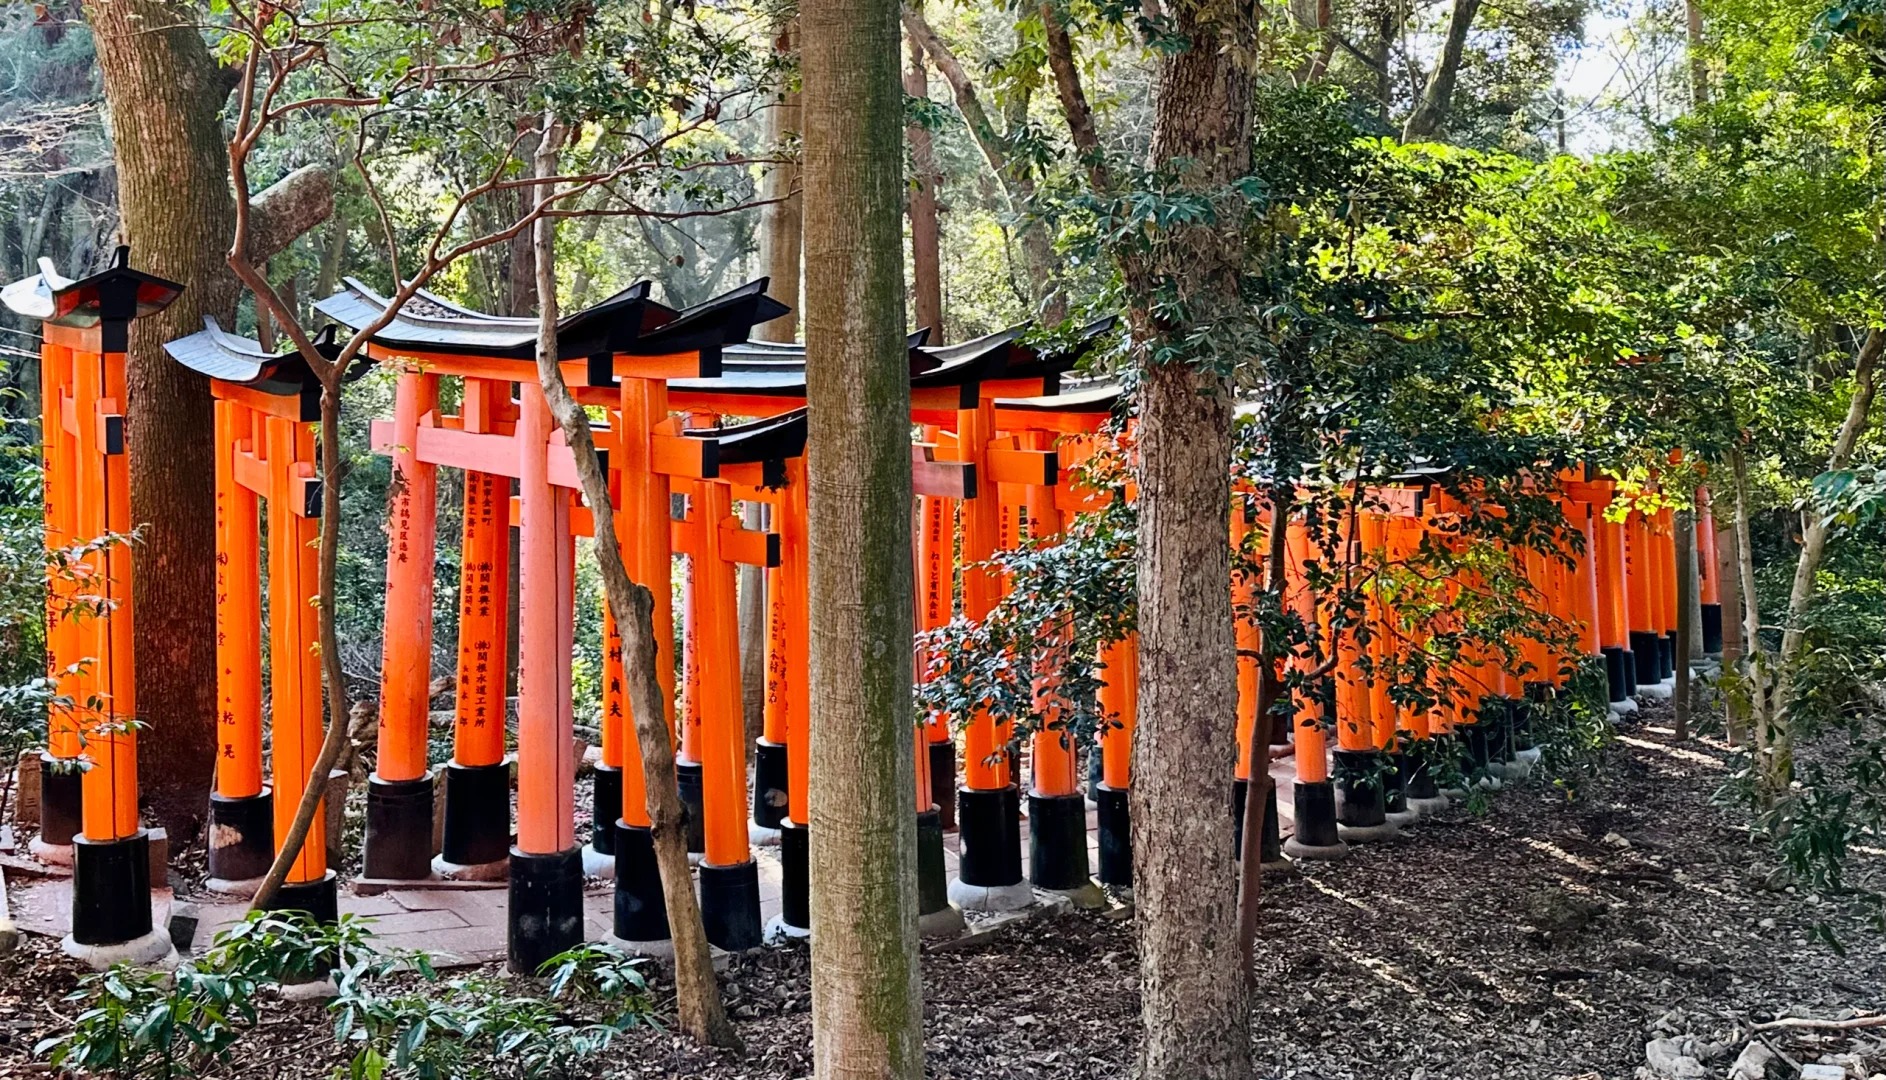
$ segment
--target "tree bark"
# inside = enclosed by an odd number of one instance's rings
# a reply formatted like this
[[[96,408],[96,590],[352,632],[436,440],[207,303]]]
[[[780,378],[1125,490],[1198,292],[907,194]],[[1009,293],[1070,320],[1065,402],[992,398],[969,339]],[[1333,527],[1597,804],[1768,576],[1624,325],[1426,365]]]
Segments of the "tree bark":
[[[1685,510],[1673,513],[1677,603],[1677,618],[1674,666],[1674,741],[1688,741],[1692,707],[1692,666],[1691,647],[1697,637],[1697,623],[1692,612],[1698,590],[1694,554],[1695,542],[1695,519],[1692,511]]]
[[[163,312],[133,322],[127,368],[131,519],[145,530],[133,554],[136,613],[134,633],[137,712],[151,726],[139,749],[139,780],[152,817],[179,843],[193,837],[201,823],[216,758],[213,448],[212,408],[207,379],[169,360],[161,344],[201,329],[205,314],[232,326],[241,285],[227,263],[235,212],[220,114],[229,89],[187,7],[154,0],[87,0],[83,7],[94,34],[115,157],[123,236],[137,268],[180,282],[186,292]],[[250,257],[263,262],[332,209],[331,182],[324,171],[302,169],[257,198]]]
[[[1463,57],[1465,41],[1482,0],[1455,0],[1440,57],[1423,90],[1420,99],[1404,125],[1402,142],[1410,142],[1429,139],[1438,134],[1447,116]]]
[[[805,239],[807,263],[821,268],[806,286],[810,572],[811,699],[820,705],[811,719],[810,753],[813,1072],[821,1078],[919,1079],[924,1075],[921,986],[917,950],[915,771],[912,709],[914,592],[910,529],[912,507],[901,232],[902,99],[897,0],[806,0],[802,4],[805,125]]]
[[[802,215],[801,168],[797,159],[774,165],[762,180],[762,196],[769,201],[762,212],[760,259],[763,271],[770,279],[768,293],[791,307],[793,311],[756,328],[756,337],[763,341],[790,342],[796,339],[796,327],[801,314]],[[768,142],[776,151],[798,140],[802,132],[800,91],[783,86],[775,91],[775,103],[767,114]],[[782,25],[775,37],[775,49],[785,53],[796,53],[800,46],[797,20]]]
[[[194,836],[200,825],[216,759],[216,697],[212,408],[207,379],[169,360],[160,347],[166,341],[200,330],[206,314],[232,327],[239,287],[223,259],[229,248],[234,212],[219,114],[228,89],[187,9],[155,0],[87,0],[85,10],[93,30],[116,158],[123,233],[137,268],[183,283],[186,291],[166,310],[133,322],[127,376],[127,414],[132,520],[146,529],[133,554],[135,601],[135,677],[138,713],[151,724],[139,747],[140,785],[153,818],[169,830],[173,844]]]
[[[652,600],[647,588],[630,580],[622,561],[607,481],[586,414],[569,392],[557,361],[556,325],[558,316],[554,259],[555,218],[545,214],[533,223],[531,260],[539,318],[536,366],[546,401],[571,448],[586,504],[591,508],[596,553],[605,593],[623,640],[623,664],[646,785],[648,809],[674,952],[678,1024],[699,1043],[738,1049],[741,1045],[720,998],[688,860],[672,743],[656,669],[656,647],[652,625]],[[537,155],[537,175],[554,175],[557,132],[546,116],[546,131]],[[551,200],[555,190],[548,186],[537,189],[538,200]]]
[[[1740,576],[1740,545],[1734,525],[1734,501],[1730,500],[1731,518],[1728,528],[1718,528],[1718,565],[1715,569],[1720,583],[1723,635],[1719,681],[1722,691],[1727,741],[1733,746],[1739,746],[1747,737],[1746,687],[1739,669],[1743,655],[1742,610]]]
[[[1686,48],[1689,72],[1692,110],[1699,112],[1708,106],[1709,97],[1707,62],[1703,51],[1704,37],[1704,24],[1699,0],[1684,0],[1686,31]]]
[[[1070,34],[1062,18],[1062,11],[1053,0],[1044,0],[1039,9],[1045,30],[1046,52],[1057,93],[1076,153],[1086,167],[1090,182],[1098,193],[1111,190],[1110,171],[1106,164],[1091,106],[1085,94]]]
[[[1220,788],[1199,778],[1221,775],[1236,738],[1236,657],[1229,584],[1228,520],[1232,398],[1226,379],[1184,359],[1158,360],[1162,347],[1192,340],[1213,321],[1243,318],[1238,286],[1244,255],[1234,208],[1231,221],[1185,225],[1145,252],[1122,257],[1135,362],[1139,369],[1140,522],[1137,555],[1140,647],[1140,721],[1135,734],[1131,812],[1141,976],[1141,1076],[1150,1080],[1243,1080],[1253,1075],[1248,984],[1238,944],[1237,881],[1231,858],[1232,829]],[[1175,36],[1189,46],[1159,60],[1151,153],[1152,166],[1179,169],[1179,185],[1212,194],[1250,169],[1253,76],[1247,65],[1256,42],[1255,11],[1249,3],[1217,4],[1183,0],[1168,9]],[[1175,323],[1151,306],[1171,292],[1185,296],[1187,322]]]
[[[1792,723],[1789,716],[1795,669],[1805,644],[1805,614],[1815,595],[1816,577],[1832,532],[1832,523],[1810,505],[1803,509],[1804,526],[1803,541],[1790,591],[1781,646],[1776,660],[1774,689],[1769,709],[1772,732],[1770,755],[1772,773],[1767,777],[1772,796],[1780,794],[1792,780]],[[1877,367],[1886,346],[1886,333],[1876,328],[1868,332],[1856,356],[1854,369],[1855,391],[1827,462],[1827,472],[1845,469],[1851,462],[1855,447],[1868,426],[1878,386]]]
[[[1059,292],[1060,267],[1044,225],[1030,214],[1036,187],[1025,166],[1010,161],[1004,141],[960,62],[941,40],[919,11],[906,7],[902,16],[905,28],[949,84],[960,115],[1004,193],[1033,288],[1033,300],[1046,320],[1058,321],[1066,316],[1066,298]]]
[[[942,178],[936,164],[931,133],[920,124],[912,123],[905,128],[914,174],[908,189],[908,208],[913,276],[913,311],[916,327],[931,329],[930,344],[942,344],[944,336],[940,253],[939,192]],[[914,99],[928,96],[928,77],[921,46],[913,36],[908,43],[908,63],[903,79],[903,92]]]

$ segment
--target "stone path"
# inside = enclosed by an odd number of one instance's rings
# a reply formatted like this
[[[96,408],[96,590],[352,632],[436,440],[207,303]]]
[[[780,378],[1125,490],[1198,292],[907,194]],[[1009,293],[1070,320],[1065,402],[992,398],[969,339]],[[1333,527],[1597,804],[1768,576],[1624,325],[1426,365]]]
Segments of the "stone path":
[[[339,910],[370,919],[379,942],[387,950],[421,950],[431,955],[435,966],[448,967],[499,961],[505,958],[507,889],[502,881],[485,888],[397,888],[360,896],[343,882]],[[10,873],[6,882],[13,921],[22,932],[60,937],[70,929],[71,888],[69,876],[30,878]],[[154,925],[167,926],[174,907],[185,902],[194,908],[199,923],[194,942],[199,952],[220,931],[241,920],[247,908],[241,901],[209,896],[175,898],[169,889],[153,890]],[[585,890],[587,938],[606,941],[613,926],[613,887],[609,881],[591,879]],[[780,912],[780,867],[775,847],[755,847],[759,869],[762,925]],[[1290,801],[1295,775],[1293,761],[1286,759],[1273,764],[1272,773],[1278,785],[1280,825],[1286,835],[1292,831],[1293,811]],[[1098,864],[1097,823],[1090,809],[1087,820],[1090,868]],[[956,837],[945,839],[945,865],[952,877],[957,871]],[[1022,821],[1022,847],[1026,861],[1028,821]]]

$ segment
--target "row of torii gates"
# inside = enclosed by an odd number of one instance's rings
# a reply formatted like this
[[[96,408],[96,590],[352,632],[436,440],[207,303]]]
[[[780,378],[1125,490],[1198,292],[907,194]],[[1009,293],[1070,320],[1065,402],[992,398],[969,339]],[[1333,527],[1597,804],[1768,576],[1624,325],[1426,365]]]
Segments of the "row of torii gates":
[[[373,449],[393,459],[377,757],[367,796],[364,872],[370,879],[509,878],[511,964],[526,971],[582,939],[584,874],[614,875],[614,937],[657,952],[668,935],[615,626],[605,609],[601,744],[590,835],[575,834],[571,676],[576,538],[591,531],[572,459],[536,381],[536,320],[487,316],[423,292],[372,338],[365,357],[397,370],[394,416],[372,423]],[[596,434],[618,508],[624,565],[652,591],[658,658],[710,941],[731,950],[763,943],[755,841],[779,843],[783,909],[770,932],[809,933],[808,642],[804,348],[749,340],[753,327],[787,313],[759,281],[681,312],[653,300],[644,282],[558,323],[559,358],[573,394],[609,417]],[[77,282],[43,271],[4,290],[11,309],[41,320],[47,544],[83,571],[50,575],[49,665],[67,701],[50,715],[39,856],[74,865],[73,953],[91,958],[154,959],[170,946],[150,917],[146,842],[137,807],[130,626],[135,591],[124,546],[75,547],[131,528],[122,417],[128,322],[166,306],[182,287],[131,269],[122,248],[110,269]],[[219,753],[209,819],[211,888],[252,892],[310,781],[325,721],[316,627],[319,387],[298,353],[275,354],[208,321],[203,330],[165,346],[172,359],[208,376],[215,399]],[[1004,586],[987,562],[998,550],[1058,534],[1069,516],[1131,492],[1087,489],[1072,471],[1107,441],[1122,437],[1120,388],[1068,379],[1099,325],[1064,352],[1035,350],[1014,330],[943,348],[910,338],[918,632],[989,614]],[[1025,906],[1037,890],[1132,884],[1129,793],[1137,650],[1131,636],[1104,649],[1100,707],[1110,718],[1089,758],[1100,835],[1098,868],[1089,868],[1079,746],[1062,730],[1038,731],[1023,762],[991,716],[915,724],[922,913]],[[1338,643],[1331,692],[1298,695],[1294,855],[1327,858],[1439,794],[1420,768],[1391,785],[1345,783],[1367,759],[1458,729],[1482,766],[1524,751],[1524,703],[1562,680],[1567,660],[1532,642],[1518,664],[1488,653],[1471,659],[1470,698],[1419,711],[1396,705],[1351,635]],[[1592,658],[1603,656],[1614,703],[1670,674],[1676,616],[1670,515],[1606,520],[1612,482],[1566,476],[1554,485],[1573,532],[1566,559],[1529,558],[1532,585]],[[464,471],[452,759],[428,760],[438,469]],[[1416,476],[1374,489],[1345,550],[1392,560],[1460,510]],[[736,575],[742,564],[766,568],[765,725],[748,776],[741,707]],[[336,917],[337,885],[320,814],[273,906]],[[1237,805],[1259,751],[1255,660],[1241,661]],[[350,331],[374,322],[390,301],[353,279],[316,309]],[[1289,522],[1290,600],[1311,626],[1323,617],[1304,570],[1319,554],[1301,523]],[[506,715],[511,529],[518,531],[516,728]],[[1702,515],[1704,638],[1719,639],[1711,525]],[[1268,508],[1246,494],[1230,516],[1232,539],[1270,528]],[[679,635],[669,589],[676,555],[686,560]],[[443,843],[433,847],[435,767],[443,769]],[[768,506],[767,529],[744,528],[735,505]],[[946,881],[942,844],[956,829],[960,871]],[[1027,783],[1030,859],[1021,859],[1021,784]],[[74,614],[79,592],[104,594],[100,615]]]

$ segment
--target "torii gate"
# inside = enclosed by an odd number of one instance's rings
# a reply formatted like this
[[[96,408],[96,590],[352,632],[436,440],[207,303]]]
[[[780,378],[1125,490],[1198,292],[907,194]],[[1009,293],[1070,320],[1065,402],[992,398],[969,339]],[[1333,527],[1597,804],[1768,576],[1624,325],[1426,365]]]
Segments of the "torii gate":
[[[32,848],[37,856],[73,864],[73,928],[62,944],[65,952],[102,968],[117,960],[150,962],[171,953],[169,933],[151,922],[148,835],[139,822],[136,764],[137,714],[133,659],[134,584],[128,539],[132,531],[125,421],[127,339],[132,320],[162,310],[179,296],[183,286],[130,268],[128,247],[120,246],[106,270],[74,282],[42,258],[39,273],[0,289],[0,299],[14,312],[42,322],[41,393],[48,569],[48,674],[58,685],[60,701],[48,716],[48,749],[41,757],[43,777],[41,831]]]
[[[209,889],[251,895],[277,852],[276,838],[287,832],[310,779],[325,731],[318,619],[320,481],[316,473],[315,425],[320,421],[321,386],[298,351],[275,353],[224,331],[207,317],[204,330],[164,345],[171,358],[210,379],[216,417],[217,665],[219,751],[210,808]],[[303,910],[328,923],[337,919],[337,877],[327,865],[326,813],[317,811],[296,861],[269,906],[273,910]],[[266,507],[267,523],[271,784],[263,783],[262,622],[260,512]],[[330,325],[315,340],[316,348],[331,361],[339,352]],[[363,357],[345,377],[352,382],[371,366]]]
[[[430,872],[431,781],[424,755],[429,672],[434,475],[440,463],[517,481],[520,540],[520,602],[517,843],[509,851],[511,967],[528,972],[582,939],[583,850],[575,838],[568,776],[573,774],[568,658],[573,630],[574,462],[553,424],[535,373],[536,321],[485,316],[425,294],[372,338],[369,355],[402,364],[394,423],[376,426],[375,446],[392,452],[397,475],[387,594],[387,643],[378,771],[369,792],[368,874],[418,878]],[[714,444],[654,429],[666,420],[664,404],[648,389],[671,377],[718,375],[721,349],[787,309],[765,296],[763,279],[682,312],[650,300],[646,281],[558,322],[559,361],[572,388],[622,378],[623,427],[614,440],[624,458],[625,564],[656,596],[655,639],[667,639],[666,565],[639,549],[652,544],[665,553],[669,543],[667,478],[650,467],[656,462],[688,476],[708,473]],[[508,424],[489,409],[454,423],[437,415],[437,378],[442,375],[518,384],[517,417]],[[318,310],[350,327],[362,328],[384,311],[387,301],[351,280],[346,290],[317,304]],[[642,807],[638,768],[621,770],[624,814]],[[625,875],[618,843],[617,891],[651,888],[644,874]],[[462,763],[461,774],[502,769],[502,764]],[[466,795],[479,798],[483,785],[473,784]]]

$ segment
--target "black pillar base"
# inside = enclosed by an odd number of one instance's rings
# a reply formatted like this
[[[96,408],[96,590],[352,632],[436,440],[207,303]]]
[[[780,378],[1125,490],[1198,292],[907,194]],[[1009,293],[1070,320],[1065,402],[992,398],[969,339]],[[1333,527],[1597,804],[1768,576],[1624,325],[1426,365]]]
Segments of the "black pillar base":
[[[779,849],[782,876],[780,920],[787,926],[796,930],[807,931],[811,930],[809,894],[809,830],[806,826],[795,823],[789,819],[782,825]]]
[[[331,925],[338,921],[338,875],[330,869],[322,877],[309,882],[284,884],[265,908],[270,911],[306,913],[321,924]]]
[[[619,818],[615,824],[614,854],[615,864],[613,936],[626,941],[647,942],[668,940],[670,936],[663,889],[650,828],[626,825]]]
[[[504,763],[468,767],[454,761],[445,766],[444,793],[444,815],[441,856],[445,862],[465,866],[483,865],[506,859],[510,846],[510,767]]]
[[[1513,700],[1505,697],[1488,698],[1483,708],[1483,722],[1486,726],[1487,744],[1487,757],[1490,765],[1501,764],[1513,760],[1512,729],[1512,716],[1515,704]]]
[[[1104,884],[1119,887],[1131,887],[1133,883],[1133,850],[1130,825],[1129,792],[1123,789],[1116,789],[1101,783],[1096,790],[1099,850],[1097,879]]]
[[[274,852],[272,790],[265,786],[258,795],[236,798],[211,794],[208,821],[208,873],[211,878],[231,882],[247,881],[265,876],[272,863]]]
[[[72,939],[80,945],[111,945],[136,940],[152,931],[148,836],[142,829],[132,837],[108,841],[94,841],[81,836],[73,837]]]
[[[1669,679],[1674,675],[1675,669],[1676,641],[1675,631],[1671,631],[1659,638],[1659,659],[1660,671],[1662,679]]]
[[[1087,858],[1084,797],[1078,794],[1059,796],[1044,796],[1030,793],[1029,800],[1030,840],[1030,881],[1036,888],[1066,891],[1088,885],[1090,872]]]
[[[1438,786],[1434,778],[1431,762],[1434,749],[1433,743],[1422,743],[1422,754],[1403,754],[1398,761],[1398,769],[1404,777],[1404,794],[1406,799],[1430,800],[1440,797]]]
[[[433,808],[433,780],[430,774],[413,780],[389,781],[381,779],[376,773],[368,778],[363,876],[378,879],[415,880],[431,877]]]
[[[1512,717],[1513,747],[1515,751],[1532,749],[1536,745],[1534,737],[1535,720],[1538,728],[1543,729],[1549,717],[1547,712],[1557,693],[1553,684],[1545,682],[1527,682],[1524,688],[1524,700],[1516,702]]]
[[[1661,681],[1660,639],[1654,632],[1633,630],[1629,634],[1629,648],[1634,661],[1633,672],[1635,682],[1638,686],[1655,684]]]
[[[1387,814],[1405,814],[1407,810],[1406,778],[1409,766],[1404,754],[1397,752],[1387,754],[1391,768],[1386,772],[1380,774],[1383,790],[1384,809]]]
[[[767,829],[779,829],[789,810],[789,772],[787,747],[783,744],[770,742],[761,737],[755,744],[753,792],[752,797],[752,820],[755,825]]]
[[[701,855],[705,850],[704,825],[704,796],[702,764],[676,760],[676,767],[678,792],[683,808],[688,853]]]
[[[43,751],[40,755],[41,780],[40,839],[46,844],[58,846],[71,845],[82,830],[82,771],[74,760],[57,758]]]
[[[1723,647],[1723,613],[1722,604],[1701,604],[1701,632],[1703,644],[1703,651],[1707,654],[1719,654]]]
[[[758,867],[754,861],[748,861],[728,866],[719,866],[703,863],[699,868],[701,910],[707,938],[710,944],[733,953],[759,947],[763,942],[760,908]]]
[[[1279,862],[1283,857],[1280,817],[1276,784],[1274,782],[1265,789],[1267,802],[1263,833],[1260,845],[1260,862],[1267,865]]]
[[[938,809],[941,826],[945,831],[954,831],[957,827],[957,815],[956,794],[957,786],[956,763],[956,747],[953,740],[928,743],[929,762],[933,803]]]
[[[1608,700],[1613,703],[1620,703],[1628,699],[1630,691],[1629,666],[1632,662],[1630,652],[1618,646],[1605,646],[1602,650],[1602,655],[1605,666],[1608,696]]]
[[[612,856],[614,852],[615,824],[622,814],[622,772],[620,767],[598,763],[593,770],[592,813],[590,846],[599,854]]]
[[[917,840],[919,903],[919,916],[928,915],[945,910],[950,906],[947,889],[948,885],[943,831],[939,811],[934,808],[917,814]]]
[[[1337,828],[1337,801],[1335,785],[1331,781],[1311,782],[1297,781],[1294,787],[1295,843],[1308,847],[1333,847],[1341,843]]]
[[[1022,881],[1019,824],[1019,791],[1013,784],[996,790],[958,789],[959,822],[959,878],[966,885],[981,887],[1000,887],[1018,884]]]
[[[1492,724],[1483,712],[1472,721],[1458,728],[1457,733],[1461,739],[1461,753],[1460,770],[1469,777],[1480,771],[1490,768],[1492,761]]]
[[[1352,828],[1365,828],[1385,824],[1384,780],[1386,773],[1383,758],[1387,756],[1376,750],[1358,751],[1339,749],[1333,753],[1336,813],[1337,823]]]
[[[508,930],[508,967],[513,973],[534,975],[548,960],[580,944],[584,937],[584,914],[582,900],[583,870],[581,846],[573,846],[563,851],[547,854],[526,853],[515,847],[510,850]]]

